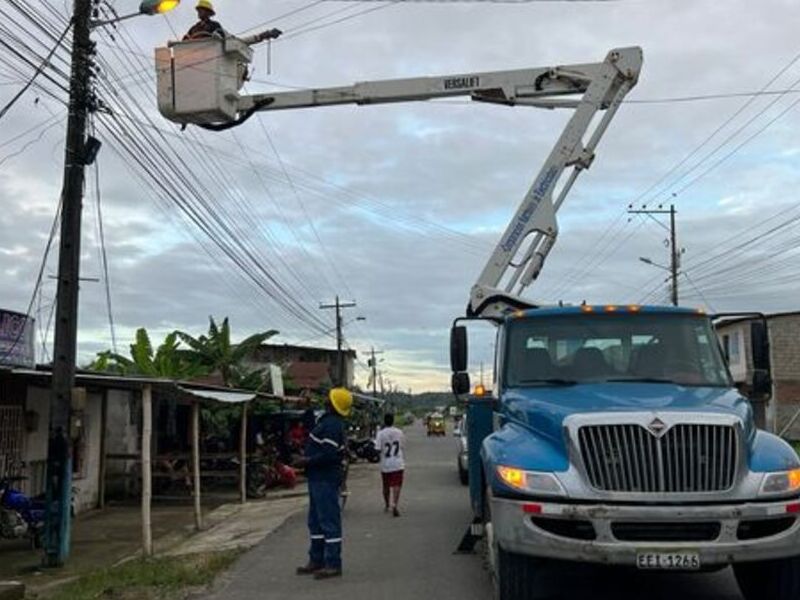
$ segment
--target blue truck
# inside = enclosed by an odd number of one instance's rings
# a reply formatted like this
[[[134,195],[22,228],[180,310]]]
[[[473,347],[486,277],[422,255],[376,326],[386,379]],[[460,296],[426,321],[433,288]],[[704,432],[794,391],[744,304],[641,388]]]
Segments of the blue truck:
[[[490,396],[469,396],[467,324],[457,319],[450,334],[454,394],[468,398],[467,414],[470,498],[474,516],[471,534],[482,534],[498,599],[529,600],[541,592],[540,581],[554,561],[615,565],[647,570],[707,571],[732,566],[745,600],[794,600],[800,597],[800,460],[791,445],[755,426],[752,397],[762,402],[770,393],[768,336],[764,322],[754,321],[750,342],[755,371],[746,396],[735,387],[714,330],[712,317],[697,310],[670,307],[585,306],[521,309],[491,320],[497,325],[494,378]]]

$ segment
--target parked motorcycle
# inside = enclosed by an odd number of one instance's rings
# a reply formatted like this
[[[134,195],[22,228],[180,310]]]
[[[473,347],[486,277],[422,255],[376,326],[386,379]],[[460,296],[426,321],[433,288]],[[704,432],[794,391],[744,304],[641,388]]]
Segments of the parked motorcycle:
[[[31,498],[12,487],[12,478],[0,478],[0,538],[11,539],[29,538],[34,549],[38,549],[42,547],[46,508],[44,500]]]
[[[371,463],[378,463],[380,460],[380,451],[376,448],[372,439],[367,438],[363,439],[348,439],[348,452],[351,458],[351,461],[359,460],[365,460]]]

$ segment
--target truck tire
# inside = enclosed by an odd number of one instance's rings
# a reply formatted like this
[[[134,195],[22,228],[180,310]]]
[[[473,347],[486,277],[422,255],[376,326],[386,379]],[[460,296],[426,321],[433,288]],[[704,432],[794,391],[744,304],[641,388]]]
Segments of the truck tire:
[[[498,547],[496,553],[496,592],[498,600],[533,600],[543,597],[540,583],[542,566],[539,560],[529,556],[508,552]]]
[[[737,582],[742,593],[746,600],[794,600],[800,598],[800,557],[793,557],[778,560],[738,564],[734,566],[734,571]]]
[[[462,468],[460,459],[457,458],[457,463],[459,480],[461,484],[465,486],[469,484],[468,475],[468,471]]]
[[[482,516],[487,533],[486,545],[486,558],[492,577],[494,600],[535,600],[547,597],[546,592],[542,587],[542,571],[547,561],[524,555],[505,551],[497,543],[492,533],[488,533],[492,531],[491,503],[491,492],[487,485],[484,500],[483,512]]]

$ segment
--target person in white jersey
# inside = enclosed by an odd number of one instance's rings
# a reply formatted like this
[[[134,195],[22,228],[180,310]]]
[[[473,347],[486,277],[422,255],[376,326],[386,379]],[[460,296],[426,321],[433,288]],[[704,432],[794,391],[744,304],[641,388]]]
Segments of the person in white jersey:
[[[383,485],[383,495],[386,513],[391,510],[394,517],[400,517],[398,506],[405,468],[404,454],[405,446],[405,437],[402,431],[394,425],[394,415],[388,412],[384,417],[384,427],[377,434],[375,444],[381,456],[381,469]]]

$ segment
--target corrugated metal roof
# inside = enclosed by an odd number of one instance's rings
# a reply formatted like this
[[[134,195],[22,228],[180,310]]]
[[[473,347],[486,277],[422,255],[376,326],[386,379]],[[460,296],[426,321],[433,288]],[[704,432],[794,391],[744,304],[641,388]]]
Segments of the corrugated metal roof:
[[[123,389],[142,389],[146,384],[164,390],[170,390],[184,393],[199,400],[210,400],[225,403],[237,403],[250,401],[256,398],[293,401],[295,398],[282,398],[266,393],[199,384],[189,381],[178,381],[169,379],[140,376],[129,376],[82,371],[78,371],[75,376],[76,384],[81,385],[94,385],[100,387]],[[32,380],[36,380],[47,383],[51,378],[52,374],[50,370],[22,368],[4,368],[0,371],[10,375]]]

